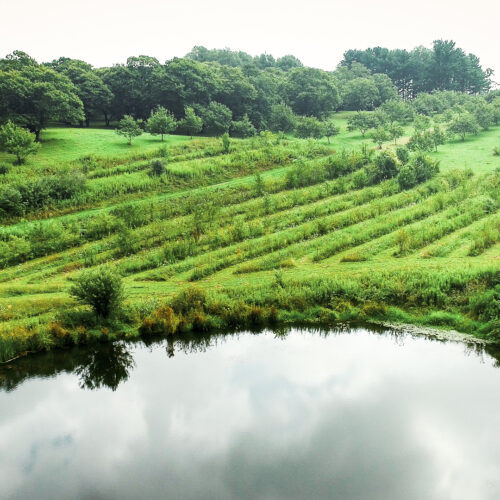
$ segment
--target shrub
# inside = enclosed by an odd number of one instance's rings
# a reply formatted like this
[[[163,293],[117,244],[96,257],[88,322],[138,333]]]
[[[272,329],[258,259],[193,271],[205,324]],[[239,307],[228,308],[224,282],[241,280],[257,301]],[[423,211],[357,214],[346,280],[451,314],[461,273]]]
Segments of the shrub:
[[[8,186],[0,191],[0,216],[15,216],[22,215],[24,209],[24,205],[22,203],[22,197],[19,191],[12,187]]]
[[[193,311],[203,311],[207,301],[205,290],[195,286],[191,286],[182,290],[173,297],[171,304],[172,308],[176,313],[185,315]]]
[[[470,309],[474,316],[476,318],[482,321],[496,321],[500,320],[500,285],[496,285],[496,287],[487,291],[473,295],[470,299]]]
[[[393,153],[389,151],[382,151],[375,159],[373,163],[369,166],[368,171],[371,183],[375,184],[387,179],[393,178],[398,174],[399,168],[399,161]]]
[[[434,177],[439,171],[439,162],[433,160],[421,153],[420,153],[413,156],[406,165],[401,166],[397,179],[401,189],[409,189]]]
[[[221,136],[222,146],[223,151],[225,154],[229,153],[230,146],[231,142],[229,136],[230,135],[226,132]]]
[[[74,284],[70,290],[70,295],[80,302],[91,306],[96,315],[103,318],[107,318],[117,311],[121,305],[124,295],[123,286],[121,276],[109,267],[102,267],[82,272],[76,279]]]
[[[408,149],[405,147],[400,146],[396,148],[396,156],[403,166],[404,165],[409,161],[410,155]]]
[[[152,161],[151,166],[151,175],[154,176],[160,176],[166,172],[166,170],[163,162],[162,161],[157,159],[157,160]]]

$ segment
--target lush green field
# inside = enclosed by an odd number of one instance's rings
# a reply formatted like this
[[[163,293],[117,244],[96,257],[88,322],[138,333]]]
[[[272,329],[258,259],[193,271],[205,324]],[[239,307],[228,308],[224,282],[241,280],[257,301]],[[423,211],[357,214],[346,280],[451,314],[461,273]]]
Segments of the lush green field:
[[[338,117],[343,132],[329,143],[269,137],[232,141],[230,154],[223,154],[218,139],[169,136],[167,157],[158,139],[143,135],[130,147],[110,130],[53,128],[44,132],[42,151],[24,166],[12,168],[0,178],[0,185],[43,181],[47,174],[75,177],[75,169],[85,174],[85,188],[49,202],[32,203],[24,214],[4,219],[0,241],[0,362],[24,351],[112,336],[152,332],[165,333],[173,330],[257,326],[268,323],[346,321],[360,319],[434,325],[498,339],[494,290],[499,288],[500,252],[500,158],[491,151],[500,141],[500,126],[462,142],[449,143],[432,155],[441,160],[442,174],[410,190],[402,191],[395,178],[368,184],[360,174],[373,156],[341,152],[359,149],[364,140],[357,132],[345,132],[345,116]],[[67,291],[74,278],[83,270],[110,263],[125,279],[127,296],[123,315],[109,324],[96,322],[84,307],[76,306]],[[156,157],[166,162],[166,173],[159,177],[150,175],[150,162]],[[181,291],[190,290],[174,303],[175,320],[162,307]]]
[[[66,163],[74,161],[81,157],[88,155],[96,155],[102,157],[122,157],[156,149],[163,144],[171,145],[180,143],[190,138],[176,135],[170,136],[162,143],[159,137],[146,134],[134,139],[132,145],[128,145],[125,139],[117,135],[112,129],[86,128],[69,128],[55,127],[45,130],[42,134],[43,147],[37,155],[31,162],[43,167],[51,167],[55,162]],[[13,161],[11,157],[5,153],[0,153],[0,164]]]

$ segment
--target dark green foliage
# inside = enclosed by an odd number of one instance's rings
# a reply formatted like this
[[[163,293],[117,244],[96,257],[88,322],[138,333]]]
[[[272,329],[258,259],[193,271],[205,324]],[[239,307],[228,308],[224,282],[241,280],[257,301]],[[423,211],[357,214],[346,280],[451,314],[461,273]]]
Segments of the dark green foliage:
[[[374,161],[368,168],[368,174],[372,184],[378,183],[384,180],[395,177],[399,171],[399,162],[396,156],[391,151],[383,151],[376,156]]]
[[[109,267],[101,267],[92,270],[84,271],[75,279],[75,283],[70,290],[70,295],[83,304],[90,305],[96,315],[103,318],[107,318],[116,313],[120,307],[124,296],[124,291],[121,276]]]
[[[201,117],[203,121],[204,131],[207,135],[218,136],[228,132],[232,121],[232,112],[226,105],[213,101],[206,107],[198,107],[196,111]]]
[[[332,74],[319,69],[303,67],[291,69],[287,74],[283,86],[286,104],[288,104],[296,114],[314,116],[318,118],[327,115],[338,108],[340,104],[340,98],[335,79]]]
[[[313,117],[300,117],[297,121],[295,132],[298,138],[314,138],[318,139],[324,136],[325,134],[324,124],[317,119]]]
[[[154,176],[159,176],[163,175],[166,171],[164,163],[160,160],[154,160],[151,164],[151,174]]]
[[[224,153],[227,154],[229,153],[231,142],[230,138],[228,133],[226,132],[221,136],[222,148]]]
[[[454,90],[470,93],[480,93],[491,88],[491,71],[482,69],[478,58],[472,54],[467,54],[456,46],[455,42],[447,40],[435,40],[432,49],[419,47],[410,52],[399,49],[390,50],[385,48],[377,47],[364,50],[349,50],[344,53],[344,58],[340,65],[350,68],[356,63],[364,65],[373,73],[382,73],[389,76],[398,89],[400,95],[405,99],[414,97],[423,92],[430,92],[434,90]]]
[[[110,108],[113,96],[110,90],[96,71],[93,70],[92,66],[82,61],[63,57],[46,65],[68,77],[75,86],[77,95],[82,101],[86,127],[90,126],[90,121],[92,117],[106,112]]]
[[[269,129],[274,132],[282,132],[286,133],[294,130],[296,124],[297,118],[290,107],[283,103],[279,103],[272,106],[270,116],[268,121]]]
[[[410,161],[401,167],[397,176],[397,180],[402,190],[410,189],[415,186],[432,178],[439,172],[439,162],[433,160],[427,156],[421,153],[419,153],[411,157]]]
[[[247,138],[256,135],[256,129],[253,124],[249,121],[248,115],[245,114],[242,120],[236,121],[231,122],[230,133],[231,136],[241,138]]]
[[[69,78],[47,67],[40,65],[26,54],[20,51],[15,51],[4,59],[0,60],[0,114],[2,121],[9,119],[16,123],[26,127],[35,134],[37,142],[39,140],[41,130],[45,128],[50,121],[58,120],[67,123],[76,123],[84,119],[83,104],[77,94],[77,89]]]
[[[401,164],[403,165],[407,163],[410,157],[410,155],[408,149],[400,146],[396,148],[396,155]]]

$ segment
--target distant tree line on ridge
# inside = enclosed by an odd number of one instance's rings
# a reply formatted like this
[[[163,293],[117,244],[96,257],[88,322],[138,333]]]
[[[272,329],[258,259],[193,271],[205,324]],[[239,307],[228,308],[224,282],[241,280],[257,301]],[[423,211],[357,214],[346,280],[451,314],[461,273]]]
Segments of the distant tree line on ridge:
[[[210,50],[197,46],[183,58],[175,58],[162,64],[155,58],[147,56],[129,57],[126,63],[104,68],[95,68],[83,61],[63,57],[48,63],[40,64],[24,52],[16,51],[0,60],[0,125],[10,121],[33,132],[38,140],[42,129],[52,122],[89,126],[92,120],[109,124],[128,116],[145,121],[160,108],[168,111],[167,117],[163,114],[160,121],[175,119],[178,132],[190,134],[219,135],[227,131],[235,136],[246,136],[262,130],[287,131],[292,128],[308,128],[307,118],[327,119],[337,110],[373,110],[389,101],[415,99],[422,93],[437,90],[453,90],[474,94],[486,93],[491,87],[491,70],[481,68],[478,58],[455,47],[455,42],[438,40],[430,50],[420,47],[410,52],[377,48],[363,51],[349,50],[335,71],[328,71],[304,66],[296,57],[289,55],[276,59],[266,53],[252,58],[249,54],[228,50]]]

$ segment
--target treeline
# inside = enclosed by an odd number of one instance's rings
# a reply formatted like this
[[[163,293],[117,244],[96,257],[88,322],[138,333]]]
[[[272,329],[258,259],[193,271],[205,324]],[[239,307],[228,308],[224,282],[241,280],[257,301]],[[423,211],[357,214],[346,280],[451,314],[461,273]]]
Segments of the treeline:
[[[414,98],[417,94],[437,90],[452,90],[475,94],[488,91],[491,87],[491,77],[494,72],[490,69],[483,70],[478,57],[473,54],[467,54],[463,49],[456,47],[455,41],[445,40],[435,40],[431,50],[421,46],[409,51],[400,48],[392,50],[380,47],[371,48],[364,50],[347,50],[339,66],[351,69],[361,65],[372,73],[380,73],[389,76],[398,89],[399,95],[405,99]]]
[[[145,121],[158,106],[168,109],[177,120],[183,119],[187,108],[191,109],[206,122],[215,121],[220,116],[227,122],[236,122],[235,129],[249,122],[257,130],[281,130],[289,112],[302,116],[324,118],[338,110],[372,110],[399,96],[405,99],[414,98],[418,93],[436,90],[456,90],[472,93],[482,93],[489,89],[491,70],[482,70],[478,58],[455,48],[454,42],[436,41],[432,50],[419,48],[409,53],[410,62],[399,71],[395,61],[404,60],[404,51],[389,51],[376,49],[346,52],[343,61],[335,71],[327,71],[303,66],[297,58],[290,55],[276,59],[266,54],[254,57],[242,52],[196,47],[183,58],[175,58],[162,64],[155,58],[147,56],[129,57],[126,63],[104,68],[94,68],[86,62],[62,57],[49,63],[40,64],[24,52],[16,51],[0,60],[0,124],[10,120],[31,130],[39,138],[40,131],[52,121],[89,126],[91,120],[104,121],[107,125],[129,115]],[[205,124],[200,132],[208,135],[212,132]]]

